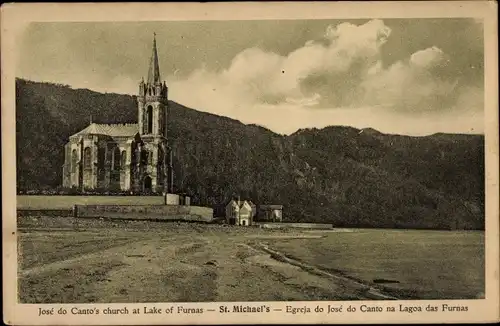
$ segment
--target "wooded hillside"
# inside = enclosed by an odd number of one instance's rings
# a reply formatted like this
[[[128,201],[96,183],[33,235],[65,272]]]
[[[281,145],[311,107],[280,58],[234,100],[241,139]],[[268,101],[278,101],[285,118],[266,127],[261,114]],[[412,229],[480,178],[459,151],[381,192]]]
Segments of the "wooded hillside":
[[[195,196],[193,202],[204,205],[216,205],[236,195],[264,204],[284,204],[284,219],[291,221],[327,222],[339,226],[436,228],[443,229],[484,229],[484,137],[479,135],[437,134],[425,137],[414,137],[383,134],[372,129],[359,130],[351,127],[332,127],[300,130],[289,136],[278,135],[262,127],[244,124],[232,119],[198,111],[170,101],[169,139],[174,149],[175,188]],[[18,79],[16,83],[16,100],[17,172],[18,190],[58,188],[62,182],[63,147],[69,136],[87,126],[91,115],[95,123],[132,123],[137,121],[136,98],[128,95],[102,94],[88,90],[72,89],[68,86],[34,82]]]

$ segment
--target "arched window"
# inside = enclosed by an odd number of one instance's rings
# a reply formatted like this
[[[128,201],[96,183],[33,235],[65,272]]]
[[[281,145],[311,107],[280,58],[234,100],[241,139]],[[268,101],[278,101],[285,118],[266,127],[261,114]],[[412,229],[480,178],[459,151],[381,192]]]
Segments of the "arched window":
[[[145,192],[150,192],[152,188],[152,180],[150,176],[146,176],[144,179],[144,184],[143,188]]]
[[[90,147],[86,147],[84,150],[84,168],[90,168],[91,166],[91,149]]]
[[[163,181],[165,173],[164,160],[165,162],[164,151],[162,147],[159,147],[158,150],[158,173],[160,177],[159,179],[159,183],[163,185]]]
[[[113,152],[113,165],[114,163],[113,169],[115,170],[119,170],[121,166],[121,164],[120,149],[117,147],[116,146]]]
[[[164,133],[164,116],[165,115],[161,114],[160,113],[158,121],[159,125],[158,127],[159,131],[159,132],[162,136]]]
[[[134,165],[140,162],[140,158],[138,156],[138,146],[136,142],[134,141],[131,145],[131,164]]]
[[[104,147],[100,147],[98,150],[98,165],[99,169],[104,169],[106,156],[106,149]]]
[[[147,161],[150,166],[153,162],[153,151],[148,151],[148,159]]]
[[[151,105],[150,104],[147,108],[146,115],[147,123],[147,127],[146,134],[150,134],[152,133],[153,125],[153,109]]]
[[[97,158],[98,166],[98,179],[100,182],[104,181],[105,177],[105,173],[106,155],[106,148],[104,147],[99,147],[98,150],[98,160]]]
[[[142,155],[141,159],[141,163],[144,165],[148,164],[149,160],[150,153],[149,151],[144,149],[141,153]]]
[[[78,157],[77,150],[75,149],[72,150],[71,159],[71,172],[74,173],[76,172],[76,170],[78,162]]]
[[[124,149],[121,153],[121,165],[123,168],[126,164],[126,152]]]
[[[162,147],[159,147],[158,150],[158,163],[161,165],[163,165],[165,158],[165,156],[164,151]]]

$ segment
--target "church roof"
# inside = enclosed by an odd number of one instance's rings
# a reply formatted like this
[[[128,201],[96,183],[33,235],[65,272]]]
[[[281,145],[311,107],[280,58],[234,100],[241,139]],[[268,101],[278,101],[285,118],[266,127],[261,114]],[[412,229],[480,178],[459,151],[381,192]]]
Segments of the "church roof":
[[[89,134],[105,135],[113,137],[131,137],[137,134],[139,129],[137,124],[100,124],[92,123],[87,127],[71,137],[80,135]]]
[[[159,66],[158,56],[156,44],[156,34],[154,34],[153,45],[152,55],[150,61],[147,83],[150,84],[154,84],[161,83],[160,71]]]

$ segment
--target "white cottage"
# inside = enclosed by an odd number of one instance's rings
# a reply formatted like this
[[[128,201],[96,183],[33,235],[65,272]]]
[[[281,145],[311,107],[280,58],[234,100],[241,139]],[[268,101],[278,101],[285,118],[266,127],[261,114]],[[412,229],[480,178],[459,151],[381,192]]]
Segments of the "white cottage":
[[[250,202],[246,201],[235,200],[231,200],[226,207],[226,221],[228,224],[245,226],[249,226],[253,224],[254,210]]]
[[[226,222],[228,224],[237,224],[239,208],[237,201],[233,200],[231,200],[227,205],[225,210]]]

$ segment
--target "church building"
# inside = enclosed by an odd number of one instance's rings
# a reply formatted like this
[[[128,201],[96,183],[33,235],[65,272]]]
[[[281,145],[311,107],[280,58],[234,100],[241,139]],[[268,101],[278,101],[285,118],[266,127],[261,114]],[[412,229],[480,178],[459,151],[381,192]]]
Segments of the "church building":
[[[84,129],[69,137],[69,141],[65,146],[65,162],[63,166],[63,186],[69,188],[75,188],[83,190],[92,190],[146,192],[173,192],[173,182],[172,155],[167,139],[167,128],[168,88],[165,81],[161,80],[156,43],[156,36],[154,36],[152,53],[146,83],[143,79],[139,84],[138,102],[137,106],[138,124],[100,124],[92,123]]]

